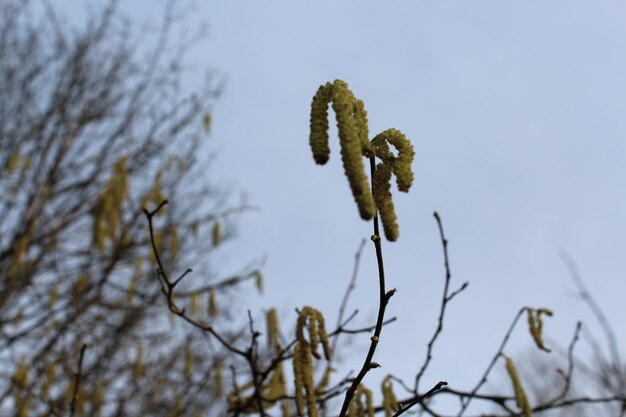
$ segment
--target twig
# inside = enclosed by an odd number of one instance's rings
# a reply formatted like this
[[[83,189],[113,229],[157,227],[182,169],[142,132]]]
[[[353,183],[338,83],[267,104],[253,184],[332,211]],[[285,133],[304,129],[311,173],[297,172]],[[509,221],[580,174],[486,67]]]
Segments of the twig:
[[[577,288],[580,296],[590,309],[600,325],[607,339],[612,363],[618,365],[622,363],[617,340],[615,333],[602,309],[599,304],[591,294],[585,284],[581,276],[576,264],[566,252],[561,252],[561,258],[569,270],[572,279]]]
[[[338,314],[337,322],[336,326],[338,331],[336,335],[339,335],[343,329],[343,319],[349,298],[355,287],[356,281],[358,277],[358,273],[360,264],[360,260],[366,241],[365,239],[362,239],[360,243],[354,258],[354,264],[351,278],[349,283],[343,296],[340,306]],[[339,337],[337,337],[333,340],[332,347],[332,351],[334,352],[338,343]],[[329,367],[332,360],[332,357],[328,365]],[[351,317],[355,316],[353,314]]]
[[[556,402],[565,398],[568,393],[571,386],[571,381],[573,373],[574,367],[574,348],[579,338],[579,335],[583,324],[579,321],[577,323],[574,335],[569,345],[567,357],[568,357],[568,368],[566,373],[565,373],[559,369],[558,372],[563,378],[564,382],[564,386],[561,392],[554,400],[550,401],[550,403]]]
[[[393,414],[393,417],[397,417],[404,413],[414,406],[415,404],[420,403],[425,399],[449,384],[445,381],[439,381],[437,384],[424,394],[412,400],[406,404],[401,403],[400,409]]]
[[[75,414],[76,403],[79,391],[79,389],[82,377],[82,367],[84,355],[87,345],[83,344],[80,350],[77,371],[75,374],[75,378],[72,396],[72,400],[70,406],[70,410],[69,417],[73,417]]]
[[[188,269],[173,282],[170,279],[166,271],[161,258],[154,234],[153,218],[164,206],[168,204],[168,200],[163,200],[152,212],[144,208],[143,210],[148,222],[150,239],[152,250],[158,266],[157,273],[161,289],[167,300],[169,310],[173,313],[192,325],[200,329],[209,333],[217,339],[225,348],[231,352],[241,356],[247,359],[247,352],[237,348],[230,343],[218,332],[211,326],[187,315],[184,309],[179,308],[175,303],[173,297],[173,293],[174,287],[192,270]]]
[[[427,346],[427,350],[426,357],[415,379],[415,383],[413,392],[416,393],[419,391],[419,383],[429,364],[432,359],[432,353],[435,342],[441,333],[443,329],[444,318],[447,305],[455,296],[466,288],[469,282],[465,282],[459,289],[448,295],[451,277],[448,253],[448,241],[445,236],[441,219],[439,214],[435,211],[433,215],[436,220],[438,227],[441,243],[443,249],[445,273],[445,282],[438,320],[438,325]]]
[[[462,403],[461,409],[457,415],[457,417],[461,417],[467,408],[473,398],[475,398],[478,391],[487,380],[489,374],[502,353],[518,321],[527,308],[524,307],[519,310],[506,333],[497,351],[477,384],[467,397],[465,401],[461,401]]]
[[[376,325],[366,327],[357,329],[342,329],[339,331],[333,332],[333,334],[339,333],[351,334],[355,334],[367,332],[374,330],[376,327]],[[398,318],[394,316],[384,321],[382,324],[384,326],[391,323],[396,321],[397,319]]]

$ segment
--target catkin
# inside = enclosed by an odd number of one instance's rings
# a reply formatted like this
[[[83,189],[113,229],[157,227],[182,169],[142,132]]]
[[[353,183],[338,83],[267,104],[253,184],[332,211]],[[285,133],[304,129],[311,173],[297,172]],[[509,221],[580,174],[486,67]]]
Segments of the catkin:
[[[320,355],[317,352],[317,347],[321,342],[327,359],[330,355],[330,351],[327,333],[325,329],[323,316],[319,311],[309,306],[304,306],[299,314],[296,326],[296,338],[297,342],[294,348],[293,366],[294,372],[295,398],[297,413],[300,417],[304,415],[305,403],[309,417],[317,417],[318,413],[316,401],[316,394],[319,388],[315,387],[313,371],[313,356],[319,359]],[[309,333],[309,340],[307,341],[304,335],[305,328]]]
[[[310,145],[314,159],[317,164],[322,165],[328,161],[330,153],[328,131],[329,126],[328,119],[328,106],[331,99],[332,91],[332,86],[329,82],[319,87],[313,98],[311,105],[310,128]]]
[[[375,202],[380,214],[385,236],[390,241],[396,241],[399,235],[399,228],[390,189],[391,187],[390,182],[392,171],[392,166],[388,164],[379,163],[373,177],[373,191]]]
[[[538,348],[547,352],[551,351],[545,347],[543,338],[542,333],[543,324],[542,315],[552,316],[553,312],[547,308],[543,308],[535,309],[527,308],[527,314],[529,327],[529,331],[534,341]]]
[[[278,314],[276,309],[273,308],[268,311],[266,316],[267,330],[267,342],[269,347],[280,351],[281,342],[280,344],[280,338],[278,320]]]
[[[390,374],[383,379],[381,389],[382,387],[383,403],[383,408],[385,412],[385,417],[392,417],[398,408],[398,402],[392,388],[391,378]]]
[[[367,221],[374,216],[375,208],[361,156],[372,154],[372,148],[368,138],[367,115],[363,102],[357,99],[349,89],[346,83],[340,80],[335,80],[332,84],[328,83],[321,86],[313,98],[311,106],[310,131],[310,144],[314,159],[317,164],[323,165],[328,161],[330,153],[328,133],[328,104],[331,103],[336,116],[343,166],[361,217]]]
[[[513,385],[513,388],[515,393],[516,403],[520,408],[523,412],[525,417],[532,417],[532,408],[529,403],[526,395],[518,375],[517,370],[513,362],[509,357],[505,356],[505,365],[510,378]]]
[[[357,128],[357,124],[354,119],[352,107],[353,96],[344,81],[336,80],[334,84],[332,100],[333,109],[336,115],[339,138],[341,149],[341,153],[345,174],[347,177],[361,216],[365,220],[369,220],[374,216],[375,210],[374,202],[369,187],[368,179],[365,173],[364,166],[362,159],[362,149],[361,142]]]

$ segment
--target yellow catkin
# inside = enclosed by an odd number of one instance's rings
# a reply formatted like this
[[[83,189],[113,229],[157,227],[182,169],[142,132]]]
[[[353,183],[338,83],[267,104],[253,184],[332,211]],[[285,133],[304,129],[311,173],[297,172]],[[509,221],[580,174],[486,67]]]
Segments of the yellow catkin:
[[[323,317],[319,311],[309,306],[305,306],[300,311],[296,325],[296,337],[297,341],[294,351],[293,363],[295,384],[295,392],[296,406],[298,415],[304,415],[305,402],[309,417],[317,417],[318,413],[316,399],[317,390],[314,383],[313,366],[312,359],[314,355],[318,358],[321,356],[317,353],[317,345],[324,340],[328,340],[324,326],[324,322]],[[309,333],[309,341],[306,340],[304,333],[305,328]],[[329,348],[324,346],[325,355]]]
[[[20,363],[17,367],[14,375],[13,382],[14,387],[18,390],[24,390],[27,386],[28,381],[29,377],[30,367],[27,363]]]
[[[354,403],[356,410],[356,417],[374,417],[375,411],[373,404],[372,391],[363,386],[359,385],[352,401]]]
[[[321,357],[317,352],[318,346],[321,341],[326,359],[330,359],[331,353],[323,315],[317,310],[309,306],[306,306],[300,311],[296,325],[296,339],[303,342],[307,342],[310,347],[312,354],[317,358]],[[308,342],[304,336],[304,331],[305,327],[309,332],[309,340]]]
[[[193,294],[190,298],[190,306],[191,314],[197,316],[200,312],[200,302],[199,295],[197,294]]]
[[[280,335],[278,321],[278,314],[276,308],[272,308],[266,313],[267,333],[267,342],[269,347],[279,351],[281,347],[280,339]]]
[[[282,417],[291,417],[290,403],[289,400],[286,399],[282,401],[281,407],[281,411]]]
[[[292,361],[293,367],[294,378],[296,411],[298,416],[303,416],[305,408],[304,395],[304,378],[301,357],[303,353],[308,355],[305,343],[297,342],[294,348],[294,353]]]
[[[349,403],[348,412],[348,417],[357,417],[357,410],[356,403],[354,400]]]
[[[133,277],[130,282],[126,293],[126,300],[128,304],[131,304],[134,300],[134,298],[136,294],[136,290],[138,282],[139,281],[135,278],[137,277]]]
[[[336,115],[339,138],[341,149],[342,162],[344,167],[344,172],[347,177],[361,216],[365,220],[370,220],[374,215],[375,211],[375,207],[364,167],[362,156],[362,147],[357,127],[353,115],[353,102],[354,98],[346,83],[340,80],[336,80],[333,85],[332,106]]]
[[[283,369],[282,362],[280,362],[276,367],[269,382],[266,387],[263,387],[263,397],[268,400],[266,406],[271,407],[280,397],[284,396],[287,392],[286,380]]]
[[[308,417],[317,417],[318,413],[315,395],[314,378],[313,374],[312,355],[309,353],[311,348],[307,346],[303,346],[299,360],[301,363],[305,397],[307,405]]]
[[[263,275],[261,271],[258,270],[254,272],[255,284],[257,291],[261,294],[263,293],[264,289],[264,284]]]
[[[32,401],[30,397],[16,401],[17,408],[16,417],[28,417],[30,414],[31,407],[32,405]]]
[[[372,143],[370,142],[369,137],[367,115],[363,101],[358,99],[354,99],[353,108],[353,114],[355,121],[358,136],[361,144],[362,150],[363,155],[369,158],[374,155]]]
[[[385,235],[388,241],[396,241],[399,236],[399,228],[390,189],[390,182],[392,170],[391,165],[379,163],[373,177],[373,192],[376,205],[379,211]]]
[[[215,367],[214,372],[214,379],[213,377],[214,385],[214,392],[217,397],[221,397],[223,394],[223,367],[222,363],[218,363]]]
[[[19,165],[19,164],[21,160],[20,154],[16,152],[12,154],[9,158],[6,163],[5,168],[8,173],[11,173],[15,171]]]
[[[93,213],[93,244],[99,251],[103,251],[106,245],[106,240],[115,241],[117,238],[123,210],[124,201],[128,193],[128,181],[127,157],[122,157],[114,164],[110,178],[104,188],[100,193],[95,207]]]
[[[212,243],[214,247],[216,247],[220,245],[222,241],[222,237],[221,224],[217,219],[213,224],[212,233]]]
[[[315,390],[316,394],[320,395],[323,394],[327,387],[330,382],[330,378],[332,374],[333,369],[329,366],[327,366],[322,377],[318,383]]]
[[[169,238],[169,248],[172,255],[172,256],[176,256],[178,254],[179,246],[178,228],[175,224],[171,228]]]
[[[155,174],[153,185],[150,192],[150,200],[153,204],[157,205],[161,203],[165,198],[161,192],[161,182],[163,173],[159,169]]]
[[[529,403],[526,395],[518,375],[517,370],[513,362],[510,358],[505,356],[505,362],[506,368],[512,383],[513,387],[515,393],[516,403],[523,413],[525,417],[532,417],[532,408]]]
[[[411,167],[415,154],[413,146],[403,133],[395,129],[389,129],[382,132],[372,139],[372,143],[375,149],[376,155],[386,164],[392,165],[394,174],[396,178],[398,189],[403,192],[408,192],[412,184],[414,175]],[[397,150],[398,155],[395,157],[389,149],[387,143],[392,144]]]
[[[317,350],[319,343],[318,328],[318,324],[317,320],[318,316],[314,310],[313,314],[309,315],[308,320],[308,324],[309,336],[310,340],[311,352],[319,360],[320,356]]]
[[[529,331],[535,343],[539,349],[549,352],[550,350],[546,348],[543,340],[542,331],[543,326],[542,315],[552,316],[554,314],[551,310],[545,308],[535,309],[527,308],[527,314],[529,327]]]
[[[315,162],[322,165],[328,161],[330,153],[328,142],[328,104],[331,103],[336,116],[343,166],[362,219],[369,220],[374,216],[375,208],[362,159],[363,155],[371,156],[372,149],[368,139],[367,116],[363,102],[356,98],[346,83],[340,80],[336,80],[332,83],[321,85],[312,100],[311,109],[309,141]]]
[[[392,417],[398,408],[398,402],[396,397],[393,391],[392,384],[391,376],[387,375],[383,380],[381,386],[383,398],[383,407],[386,417]]]
[[[22,265],[22,261],[28,250],[28,247],[30,243],[30,237],[33,228],[29,226],[29,230],[23,235],[17,238],[13,247],[13,257],[7,273],[9,279],[13,278],[18,272]]]
[[[329,361],[331,358],[331,353],[330,344],[327,332],[325,326],[325,320],[323,316],[320,311],[316,311],[318,328],[318,332],[320,341],[322,345],[325,357]]]
[[[105,396],[106,394],[104,380],[98,379],[95,384],[92,401],[97,411],[100,412],[105,402]]]
[[[22,363],[17,366],[13,379],[14,398],[16,409],[16,416],[23,417],[27,416],[31,406],[30,395],[25,391],[28,383],[30,370],[30,366],[26,363]]]
[[[208,302],[208,312],[210,317],[214,317],[218,314],[218,310],[215,291],[216,290],[212,289],[209,291]]]
[[[332,92],[332,86],[329,82],[319,87],[313,98],[311,105],[310,126],[310,130],[309,141],[313,156],[316,163],[322,165],[328,161],[330,153],[328,131],[329,126],[328,119],[328,106],[331,100]]]
[[[185,349],[184,357],[183,362],[183,374],[186,379],[187,379],[191,378],[193,367],[194,362],[194,358],[193,351],[191,345],[187,345]]]
[[[209,134],[211,130],[212,122],[212,115],[209,113],[205,113],[203,117],[203,126],[205,133],[205,134]]]
[[[52,362],[47,368],[43,383],[40,390],[40,396],[43,398],[47,398],[49,393],[50,388],[55,381],[56,375],[56,370],[57,366],[56,362]]]
[[[411,166],[415,155],[413,146],[403,133],[395,129],[388,129],[372,139],[376,155],[382,162],[377,165],[373,180],[373,193],[375,202],[380,214],[386,238],[390,241],[396,241],[399,235],[399,229],[392,199],[390,182],[392,173],[396,178],[398,189],[403,192],[408,192],[413,182],[413,174]],[[389,149],[388,143],[393,145],[398,151],[397,157]]]

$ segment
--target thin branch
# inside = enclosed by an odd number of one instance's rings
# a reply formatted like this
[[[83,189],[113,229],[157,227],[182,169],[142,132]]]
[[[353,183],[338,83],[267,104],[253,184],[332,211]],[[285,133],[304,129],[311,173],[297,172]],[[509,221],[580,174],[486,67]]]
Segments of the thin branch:
[[[343,320],[346,308],[351,294],[355,288],[359,269],[361,256],[367,239],[362,239],[356,252],[354,258],[354,264],[351,278],[342,299],[339,310],[336,327],[338,331],[338,335],[343,328]],[[335,351],[338,343],[339,337],[336,337],[333,341],[331,348],[331,351]],[[332,360],[332,356],[327,365],[330,368]]]
[[[600,325],[607,339],[609,348],[611,355],[611,361],[615,364],[622,364],[617,339],[614,331],[600,305],[591,294],[584,282],[576,264],[568,254],[562,251],[561,258],[569,270],[572,279],[577,288],[580,296],[590,309]]]
[[[397,417],[404,413],[417,404],[423,402],[427,398],[443,388],[445,386],[449,384],[445,381],[439,381],[437,384],[424,394],[418,397],[406,404],[402,403],[400,408],[397,412],[393,414],[393,417]]]
[[[157,274],[161,285],[162,292],[166,296],[169,310],[174,314],[180,317],[187,322],[198,328],[211,334],[227,349],[232,352],[247,359],[247,352],[237,348],[230,343],[210,325],[199,321],[186,314],[185,309],[181,309],[175,304],[173,291],[174,287],[188,272],[183,273],[173,284],[165,270],[156,242],[154,233],[153,218],[168,202],[168,200],[163,200],[154,211],[150,211],[144,208],[143,211],[147,219],[149,227],[149,233],[152,250],[158,266]]]
[[[554,400],[550,401],[550,403],[559,401],[565,398],[569,391],[571,386],[571,382],[574,369],[575,362],[574,353],[574,348],[579,338],[580,332],[583,324],[579,321],[576,326],[575,332],[569,345],[567,357],[568,357],[568,368],[566,373],[565,373],[559,369],[558,372],[563,377],[564,383],[563,388],[561,392]]]
[[[522,315],[528,308],[524,307],[519,310],[506,333],[499,347],[485,371],[477,384],[467,397],[465,401],[461,401],[462,403],[461,409],[457,415],[457,417],[461,417],[469,405],[472,399],[475,398],[478,391],[487,380],[488,376],[495,364],[502,354],[505,347],[517,323]]]
[[[75,413],[76,403],[79,391],[79,389],[82,377],[82,368],[85,350],[86,350],[87,346],[86,344],[83,344],[80,350],[79,358],[78,362],[77,371],[75,374],[74,386],[73,387],[72,400],[70,406],[70,410],[69,417],[73,417]]]
[[[438,324],[436,329],[428,343],[426,357],[415,379],[415,383],[413,392],[416,393],[419,391],[419,383],[432,359],[432,353],[435,342],[441,333],[443,329],[444,318],[448,302],[467,287],[468,283],[466,282],[458,289],[451,294],[449,294],[449,289],[451,276],[448,253],[448,241],[445,235],[441,219],[439,213],[434,211],[433,215],[437,222],[444,258],[445,276],[444,287],[438,320]]]

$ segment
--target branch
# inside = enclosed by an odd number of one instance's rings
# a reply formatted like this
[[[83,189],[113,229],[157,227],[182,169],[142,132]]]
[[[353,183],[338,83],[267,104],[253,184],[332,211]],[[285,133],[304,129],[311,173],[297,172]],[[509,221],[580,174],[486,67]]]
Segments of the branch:
[[[419,372],[416,377],[413,392],[417,393],[419,389],[419,383],[421,378],[425,372],[432,358],[432,351],[435,343],[443,328],[444,318],[447,304],[458,294],[467,288],[468,282],[465,283],[451,294],[449,294],[449,287],[451,276],[448,254],[448,241],[445,236],[441,219],[437,211],[433,213],[437,223],[444,256],[445,276],[445,281],[443,295],[438,320],[438,325],[427,346],[427,350],[426,357]]]
[[[70,406],[70,412],[69,417],[73,417],[75,413],[76,401],[78,396],[80,383],[81,383],[82,373],[82,367],[84,356],[85,351],[88,345],[83,344],[80,350],[78,365],[77,371],[75,374],[75,379],[72,396],[72,400]]]
[[[172,282],[169,277],[162,262],[156,243],[154,233],[153,218],[168,202],[168,200],[163,200],[154,211],[149,211],[144,208],[143,211],[148,221],[151,246],[158,266],[158,276],[162,291],[167,300],[169,310],[174,314],[180,317],[194,326],[213,335],[225,348],[232,352],[247,359],[247,352],[237,348],[231,344],[210,325],[199,321],[187,315],[184,309],[179,308],[175,303],[173,297],[173,293],[174,287],[192,270],[188,269],[175,280]]]

